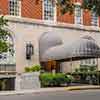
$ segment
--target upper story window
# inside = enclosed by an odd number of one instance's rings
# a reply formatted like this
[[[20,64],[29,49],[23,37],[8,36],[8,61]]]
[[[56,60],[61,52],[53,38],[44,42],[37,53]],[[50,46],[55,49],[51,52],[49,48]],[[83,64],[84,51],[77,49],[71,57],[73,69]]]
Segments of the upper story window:
[[[43,14],[43,19],[46,20],[51,21],[55,21],[56,20],[55,15],[56,17],[55,12],[56,14],[56,10],[55,7],[56,9],[55,3],[51,0],[43,0],[43,11],[44,9]]]
[[[83,18],[82,10],[80,5],[76,5],[75,10],[75,24],[82,24],[82,16]]]
[[[21,16],[21,0],[9,0],[9,14],[13,16]]]
[[[98,17],[95,12],[92,12],[91,15],[91,25],[94,26],[98,26],[99,22],[98,24]]]

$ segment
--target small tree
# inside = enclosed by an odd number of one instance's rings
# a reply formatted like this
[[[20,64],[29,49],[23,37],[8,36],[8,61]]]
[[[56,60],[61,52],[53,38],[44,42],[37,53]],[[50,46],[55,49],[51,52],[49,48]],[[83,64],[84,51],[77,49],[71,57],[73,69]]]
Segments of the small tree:
[[[10,35],[10,32],[4,27],[7,26],[8,26],[8,20],[5,19],[4,16],[1,16],[0,19],[0,54],[4,52],[7,52],[8,51],[10,47],[10,43],[7,41],[7,37],[11,36]]]

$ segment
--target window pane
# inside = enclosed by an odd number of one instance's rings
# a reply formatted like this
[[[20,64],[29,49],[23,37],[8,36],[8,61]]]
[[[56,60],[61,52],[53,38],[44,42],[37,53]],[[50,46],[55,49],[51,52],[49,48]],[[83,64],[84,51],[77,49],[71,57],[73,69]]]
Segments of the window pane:
[[[54,5],[52,1],[48,0],[44,0],[44,19],[47,20],[54,20]]]
[[[20,8],[21,10],[20,3],[22,1],[16,0],[10,0],[9,3],[9,12],[10,10],[9,14],[12,15],[16,16],[20,16],[21,11]]]
[[[75,23],[78,24],[83,24],[81,23],[82,21],[82,14],[81,7],[80,6],[76,6],[75,9]]]
[[[98,18],[95,12],[92,12],[91,17],[91,22],[92,26],[98,26]]]

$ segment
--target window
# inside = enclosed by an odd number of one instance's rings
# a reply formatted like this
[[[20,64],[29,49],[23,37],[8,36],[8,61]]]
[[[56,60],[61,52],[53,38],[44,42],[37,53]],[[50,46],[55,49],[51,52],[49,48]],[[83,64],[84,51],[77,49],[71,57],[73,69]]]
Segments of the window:
[[[94,26],[98,26],[98,17],[95,12],[92,12],[91,15],[91,25]]]
[[[55,16],[55,11],[56,13],[55,9],[56,7],[54,2],[50,0],[44,0],[43,5],[43,11],[44,9],[43,14],[43,19],[46,20],[54,21],[56,19]]]
[[[98,58],[93,59],[93,63],[92,61],[93,65],[97,65],[98,63]]]
[[[96,59],[87,59],[85,60],[81,60],[80,63],[82,65],[96,65],[97,63]]]
[[[21,16],[21,1],[19,0],[9,0],[9,14],[15,16]]]
[[[75,24],[82,24],[82,10],[80,5],[76,5],[75,10]]]

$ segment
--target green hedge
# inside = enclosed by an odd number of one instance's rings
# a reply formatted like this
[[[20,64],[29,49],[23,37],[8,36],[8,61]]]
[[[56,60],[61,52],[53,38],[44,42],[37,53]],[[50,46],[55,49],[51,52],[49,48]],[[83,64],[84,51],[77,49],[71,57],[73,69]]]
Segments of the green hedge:
[[[62,86],[66,84],[68,84],[72,81],[72,77],[64,74],[62,73],[56,73],[54,74],[50,73],[44,73],[40,75],[40,78],[42,87],[53,87],[54,85],[54,87],[58,86]]]
[[[98,79],[100,84],[100,72],[95,71],[91,71],[89,72],[73,72],[72,75],[74,78],[73,82],[78,83],[86,84],[84,83],[89,84],[90,84],[90,81],[86,79],[88,78],[86,77],[90,77],[91,83],[92,84],[98,84]],[[95,78],[94,79],[94,77],[95,77]]]

